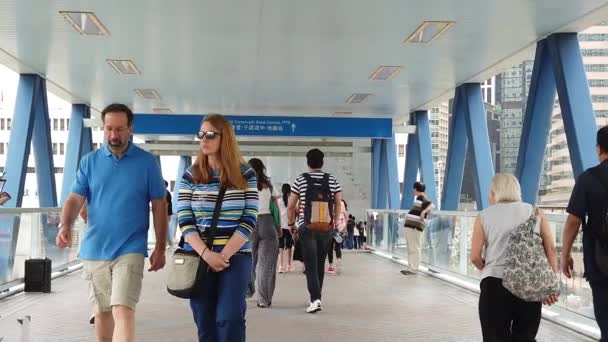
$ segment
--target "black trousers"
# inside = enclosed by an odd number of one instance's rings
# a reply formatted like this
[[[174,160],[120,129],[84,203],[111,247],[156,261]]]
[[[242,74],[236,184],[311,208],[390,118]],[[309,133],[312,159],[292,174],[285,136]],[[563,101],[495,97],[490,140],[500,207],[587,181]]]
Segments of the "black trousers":
[[[325,261],[331,242],[333,239],[330,232],[320,232],[312,231],[306,228],[299,228],[299,241],[301,245],[302,252],[306,273],[307,285],[311,302],[321,298],[324,276],[324,269]]]
[[[590,282],[593,297],[594,311],[597,323],[600,329],[601,333],[601,342],[608,342],[608,283],[596,282]]]
[[[542,304],[539,302],[526,302],[516,297],[503,287],[502,283],[502,279],[491,277],[484,278],[480,285],[481,291],[479,301],[479,313],[481,324],[483,339],[484,342],[530,342],[534,341],[540,325]]]
[[[341,244],[337,243],[333,237],[330,242],[330,246],[328,250],[328,260],[330,264],[332,264],[334,259],[333,256],[335,250],[336,259],[341,259],[342,257]]]

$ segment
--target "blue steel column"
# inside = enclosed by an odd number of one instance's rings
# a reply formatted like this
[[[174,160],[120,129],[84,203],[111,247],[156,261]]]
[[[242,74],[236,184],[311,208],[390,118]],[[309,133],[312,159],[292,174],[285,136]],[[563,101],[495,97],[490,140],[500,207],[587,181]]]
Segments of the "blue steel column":
[[[5,205],[5,207],[21,207],[22,203],[25,179],[27,171],[27,164],[30,153],[30,144],[34,126],[36,106],[34,100],[39,84],[37,75],[22,74],[19,80],[17,96],[9,141],[7,160],[5,169],[6,179],[5,191],[9,193],[12,197]]]
[[[372,208],[376,209],[380,207],[378,205],[379,201],[379,192],[380,172],[381,156],[382,144],[380,139],[372,139]]]
[[[378,192],[378,200],[377,204],[379,209],[388,209],[388,180],[387,180],[389,173],[388,167],[387,150],[386,140],[381,140],[380,143],[381,149],[380,158],[380,165],[377,190]]]
[[[416,118],[417,136],[419,150],[419,154],[421,179],[426,185],[426,193],[431,201],[437,205],[437,188],[435,178],[433,158],[431,137],[429,121],[429,113],[426,111],[416,111],[414,114]]]
[[[401,209],[409,209],[412,207],[414,198],[413,193],[413,186],[418,177],[419,166],[420,164],[418,142],[418,138],[416,134],[408,134],[406,157],[404,172],[404,177],[402,193]]]
[[[34,154],[40,207],[57,207],[57,194],[52,146],[50,131],[50,123],[48,109],[46,85],[46,81],[38,76],[38,91],[34,97],[36,111],[35,114],[32,138],[32,145],[34,150]]]
[[[479,210],[486,209],[489,205],[489,190],[491,181],[494,175],[494,170],[489,139],[487,124],[487,117],[479,83],[463,84],[463,93],[466,99],[466,119],[468,135],[471,146],[472,156],[474,160],[474,170],[476,177],[475,187],[477,204]]]
[[[449,134],[448,153],[446,161],[446,172],[442,197],[441,210],[458,210],[462,185],[468,141],[465,118],[466,102],[462,97],[462,86],[455,88],[455,93],[453,105],[453,112],[449,130]]]
[[[559,33],[550,35],[547,39],[555,76],[555,80],[570,154],[574,177],[578,177],[583,171],[597,164],[596,147],[595,139],[597,127],[583,61],[581,55],[577,33]]]
[[[63,205],[70,191],[72,185],[75,179],[80,160],[91,149],[90,132],[90,128],[84,127],[84,119],[90,118],[90,108],[84,104],[73,104],[72,108],[66,154],[64,166],[64,171],[61,196],[60,201],[60,205]],[[86,138],[85,131],[89,131],[88,137],[89,139],[87,143]]]
[[[182,177],[186,169],[192,165],[192,156],[181,156],[180,159],[176,176],[176,180],[173,189],[172,204],[175,215],[177,212],[177,206],[179,194],[179,188]]]
[[[537,45],[535,58],[530,87],[520,142],[516,173],[521,185],[522,197],[523,201],[534,205],[537,199],[543,167],[544,156],[551,125],[551,118],[556,94],[555,81],[546,39],[540,41]]]
[[[383,140],[386,147],[384,150],[386,154],[387,168],[387,178],[383,181],[387,183],[388,191],[388,208],[393,209],[400,209],[400,197],[399,199],[400,192],[399,185],[397,161],[396,142],[394,133],[390,139]]]
[[[34,125],[38,108],[36,98],[41,86],[38,75],[28,74],[22,74],[19,79],[17,95],[10,136],[7,160],[5,170],[6,180],[5,189],[12,197],[4,206],[12,208],[21,207],[22,203],[25,179],[27,172],[27,167]],[[0,282],[6,282],[11,278],[19,232],[20,216],[3,215],[0,219],[0,234],[6,238],[0,239]]]

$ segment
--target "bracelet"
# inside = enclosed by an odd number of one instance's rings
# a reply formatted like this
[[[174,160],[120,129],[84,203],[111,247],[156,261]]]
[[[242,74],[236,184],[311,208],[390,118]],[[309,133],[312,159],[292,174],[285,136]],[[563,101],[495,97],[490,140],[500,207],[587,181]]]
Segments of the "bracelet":
[[[295,222],[290,224],[288,223],[289,228],[290,227],[293,226],[295,226]]]
[[[205,252],[209,250],[208,246],[207,248],[206,246],[201,255],[201,258],[205,258],[204,257]]]

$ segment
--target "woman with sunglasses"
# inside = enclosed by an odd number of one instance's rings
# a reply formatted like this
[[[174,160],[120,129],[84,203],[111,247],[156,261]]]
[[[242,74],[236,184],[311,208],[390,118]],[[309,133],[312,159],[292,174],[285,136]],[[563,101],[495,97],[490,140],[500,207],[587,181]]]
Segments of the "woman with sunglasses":
[[[178,219],[180,228],[185,239],[184,249],[194,250],[206,261],[210,269],[203,286],[205,291],[200,297],[190,299],[190,305],[198,331],[198,341],[215,341],[222,342],[245,341],[245,329],[246,292],[250,277],[252,260],[249,238],[256,225],[258,206],[258,192],[255,172],[243,162],[232,125],[222,115],[214,114],[205,117],[198,134],[200,141],[200,147],[195,164],[184,172],[180,184],[178,203]],[[210,228],[213,214],[221,187],[226,187],[220,210],[213,246],[207,247],[205,240]]]

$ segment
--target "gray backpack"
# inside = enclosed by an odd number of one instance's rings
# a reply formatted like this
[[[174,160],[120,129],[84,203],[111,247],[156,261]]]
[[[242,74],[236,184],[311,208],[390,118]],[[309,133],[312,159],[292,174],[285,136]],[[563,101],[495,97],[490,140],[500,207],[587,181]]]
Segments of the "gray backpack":
[[[560,291],[559,280],[550,265],[543,246],[542,239],[535,231],[538,219],[537,211],[533,210],[531,217],[523,223],[518,226],[510,235],[506,253],[505,268],[502,284],[508,290],[515,296],[527,302],[541,302],[551,295],[559,295]]]

